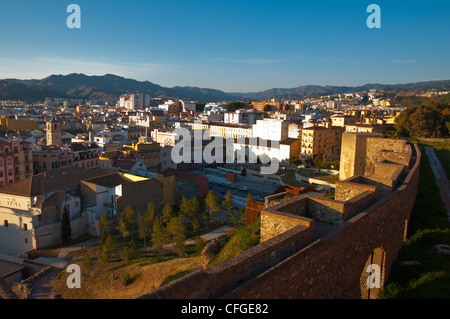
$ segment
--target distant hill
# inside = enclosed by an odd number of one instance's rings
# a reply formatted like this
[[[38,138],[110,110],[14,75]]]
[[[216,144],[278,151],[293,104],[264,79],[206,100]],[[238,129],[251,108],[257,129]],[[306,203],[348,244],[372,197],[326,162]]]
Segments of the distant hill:
[[[450,89],[450,80],[391,85],[373,84],[368,84],[356,87],[307,85],[294,88],[275,88],[265,91],[249,93],[227,93],[219,90],[187,86],[185,87],[178,86],[170,88],[161,86],[148,81],[139,81],[110,74],[99,76],[90,76],[74,73],[67,75],[53,75],[40,80],[24,80],[10,79],[0,80],[0,100],[23,100],[29,102],[43,101],[47,97],[66,97],[86,99],[104,99],[113,100],[126,93],[144,93],[156,98],[165,98],[195,100],[202,102],[215,102],[227,100],[244,100],[248,101],[259,100],[266,100],[274,98],[287,99],[302,99],[342,93],[348,93],[366,91],[372,89],[383,89],[395,92],[435,89]]]
[[[153,97],[179,99],[197,100],[205,102],[226,100],[231,98],[231,95],[218,90],[194,87],[178,87],[168,88],[146,81],[139,81],[110,74],[99,76],[89,76],[82,74],[71,74],[67,75],[52,75],[46,78],[39,80],[23,80],[11,79],[3,80],[3,82],[16,85],[15,94],[9,94],[6,89],[5,92],[0,92],[0,99],[6,99],[6,96],[20,96],[22,100],[31,101],[42,100],[46,97],[66,97],[88,99],[106,99],[113,100],[118,98],[121,94],[130,93],[138,93],[148,94]],[[22,85],[20,90],[18,84]]]
[[[13,81],[0,80],[0,100],[20,100],[32,103],[32,102],[36,102],[43,101],[45,97],[54,95],[54,92],[49,91],[43,88],[37,87],[31,87],[25,84]]]
[[[368,84],[361,86],[354,87],[342,86],[329,86],[307,85],[289,89],[283,88],[275,88],[259,92],[249,93],[233,93],[242,99],[257,100],[268,100],[273,98],[290,99],[317,98],[315,97],[347,93],[353,93],[367,91],[373,89],[382,89],[393,93],[429,90],[431,89],[450,90],[450,80],[444,80],[442,81],[434,81],[403,84],[388,85],[378,84]]]

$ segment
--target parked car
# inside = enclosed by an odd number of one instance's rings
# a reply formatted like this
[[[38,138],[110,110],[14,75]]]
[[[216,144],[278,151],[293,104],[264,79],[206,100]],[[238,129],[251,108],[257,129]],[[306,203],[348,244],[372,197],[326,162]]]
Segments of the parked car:
[[[260,196],[254,196],[254,200],[261,202],[264,202],[266,200]]]

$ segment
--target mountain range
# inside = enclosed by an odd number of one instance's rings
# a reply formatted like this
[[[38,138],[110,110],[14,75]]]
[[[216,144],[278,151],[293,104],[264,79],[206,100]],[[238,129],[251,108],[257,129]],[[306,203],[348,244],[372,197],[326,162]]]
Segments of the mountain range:
[[[27,80],[10,79],[0,80],[0,100],[22,100],[30,103],[41,102],[47,97],[73,98],[99,100],[116,100],[121,94],[130,93],[139,93],[148,94],[153,98],[195,100],[199,102],[213,102],[239,100],[250,101],[266,100],[274,98],[287,99],[302,99],[342,93],[350,93],[366,91],[373,89],[382,89],[397,92],[435,89],[446,90],[450,89],[450,80],[434,81],[392,85],[370,84],[355,87],[343,86],[329,86],[307,85],[294,88],[275,88],[259,92],[241,93],[229,93],[214,89],[185,86],[186,87],[176,86],[171,88],[158,85],[148,81],[138,81],[111,74],[100,76],[90,76],[74,73],[66,75],[52,75],[43,79]]]

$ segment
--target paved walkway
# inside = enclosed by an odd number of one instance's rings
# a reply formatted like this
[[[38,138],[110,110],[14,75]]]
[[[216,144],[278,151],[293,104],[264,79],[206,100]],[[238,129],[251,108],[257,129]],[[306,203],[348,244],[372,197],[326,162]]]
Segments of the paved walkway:
[[[441,197],[446,207],[447,211],[448,220],[450,221],[450,182],[447,177],[446,173],[443,168],[441,163],[438,158],[433,147],[425,147],[425,150],[430,162],[431,167],[435,176],[437,184],[440,189]]]

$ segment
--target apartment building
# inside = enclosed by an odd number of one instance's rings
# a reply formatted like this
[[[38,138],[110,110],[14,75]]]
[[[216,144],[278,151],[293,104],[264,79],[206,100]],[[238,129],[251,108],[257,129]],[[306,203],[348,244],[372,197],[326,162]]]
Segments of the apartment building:
[[[256,162],[258,157],[261,161],[276,160],[280,162],[288,162],[291,157],[298,157],[300,153],[301,143],[300,139],[294,138],[287,138],[282,141],[265,140],[260,138],[254,138],[250,139],[247,138],[243,139],[238,139],[234,141],[233,146],[234,157],[237,162]]]
[[[74,155],[71,149],[57,147],[51,146],[49,147],[44,147],[39,150],[35,150],[33,153],[33,168],[35,175],[46,171],[52,170],[56,170],[61,168],[65,168],[74,166]]]
[[[337,126],[344,127],[347,125],[354,124],[358,122],[358,117],[350,115],[338,114],[336,114],[331,116],[332,126]]]
[[[227,124],[238,124],[251,125],[256,124],[256,121],[264,119],[264,114],[260,112],[253,110],[249,111],[245,110],[238,110],[235,112],[231,112],[223,113],[224,119],[223,117],[223,122]]]
[[[144,107],[150,103],[150,99],[149,95],[137,94],[123,94],[125,95],[121,95],[118,102],[118,106],[124,108],[128,110],[140,110],[144,109]]]
[[[32,150],[33,144],[28,142],[12,141],[8,142],[0,142],[0,186],[7,185],[27,178],[33,174],[33,152]]]
[[[146,137],[140,137],[137,143],[133,143],[130,145],[124,145],[122,151],[125,155],[126,158],[133,158],[137,159],[142,160],[148,170],[159,170],[161,165],[160,164],[160,155],[161,147],[159,143],[150,142]]]
[[[332,161],[339,158],[342,138],[342,134],[344,131],[344,127],[335,127],[330,125],[322,126],[317,125],[305,128],[303,128],[301,136],[301,153],[307,156],[312,157],[321,154],[324,160]]]
[[[252,137],[253,133],[252,126],[248,125],[231,124],[221,123],[213,123],[209,125],[209,136],[214,137],[231,138]]]
[[[260,112],[264,112],[264,109],[266,105],[268,105],[272,106],[278,110],[282,109],[282,103],[278,102],[266,101],[263,101],[259,102],[252,102],[253,108]]]
[[[267,140],[281,141],[289,137],[289,123],[283,120],[279,119],[266,118],[266,119],[256,121],[256,124],[252,125],[253,131],[253,137],[261,138]]]

